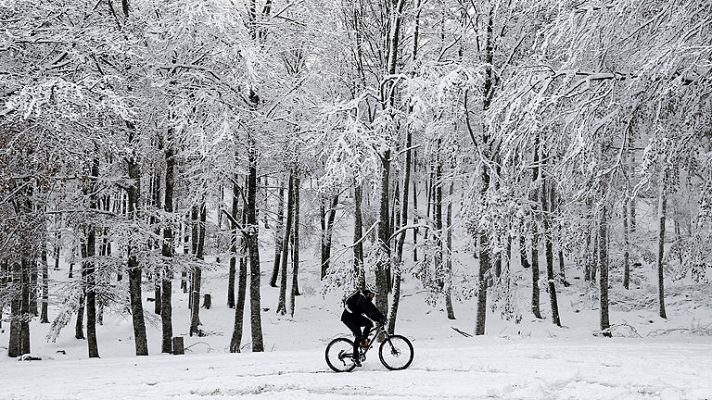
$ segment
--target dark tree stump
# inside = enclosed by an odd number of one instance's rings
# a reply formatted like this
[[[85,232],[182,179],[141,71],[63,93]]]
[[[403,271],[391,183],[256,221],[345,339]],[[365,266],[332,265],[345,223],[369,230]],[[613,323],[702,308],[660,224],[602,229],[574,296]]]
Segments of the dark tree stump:
[[[182,337],[173,337],[173,354],[176,355],[183,355],[185,350],[184,345],[184,338]]]

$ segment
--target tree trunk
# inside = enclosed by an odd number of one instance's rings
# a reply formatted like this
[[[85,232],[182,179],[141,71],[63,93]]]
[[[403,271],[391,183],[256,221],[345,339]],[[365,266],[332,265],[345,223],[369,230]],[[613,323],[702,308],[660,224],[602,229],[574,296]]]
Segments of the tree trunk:
[[[40,317],[40,323],[49,323],[48,315],[49,277],[48,255],[46,250],[43,250],[41,254],[42,270],[42,301]],[[2,308],[2,304],[0,304],[0,309]]]
[[[34,261],[29,265],[30,270],[29,271],[29,312],[34,316],[39,316],[39,311],[37,298],[38,296],[38,270],[36,261],[32,260]]]
[[[629,226],[629,202],[627,198],[623,201],[623,213],[622,217],[623,221],[623,239],[624,243],[623,254],[623,266],[624,268],[623,285],[625,289],[629,289],[630,283],[630,249]]]
[[[485,331],[487,293],[488,284],[486,275],[491,267],[489,233],[484,229],[480,228],[479,234],[479,260],[477,314],[475,335],[484,335]],[[491,67],[493,58],[493,42],[492,38],[493,30],[493,10],[490,9],[486,36],[485,59],[486,64],[485,71],[485,76],[483,88],[483,111],[488,111],[493,94],[494,82],[493,72]],[[487,164],[483,164],[481,174],[481,186],[480,195],[483,203],[490,186],[490,176]],[[485,126],[483,126],[482,142],[484,145],[484,156],[489,158],[490,142],[490,137]]]
[[[596,279],[596,275],[598,270],[599,264],[598,258],[599,254],[595,254],[595,262],[593,262],[589,271],[590,275],[588,280],[593,283],[594,283]],[[599,232],[597,231],[594,236],[593,238],[594,242],[593,246],[594,250],[594,252],[597,251],[601,237],[599,236]]]
[[[338,194],[332,197],[329,210],[325,210],[325,226],[323,226],[323,231],[321,247],[321,280],[325,277],[329,269],[332,244],[333,230],[339,198]]]
[[[659,316],[665,319],[667,318],[666,314],[664,292],[664,268],[665,264],[664,259],[664,246],[665,236],[666,214],[666,173],[663,166],[663,172],[661,172],[661,177],[659,185],[658,212],[658,242],[657,261],[658,283]]]
[[[454,192],[454,183],[451,181],[449,191],[449,196],[447,208],[447,221],[446,219],[447,229],[446,244],[447,248],[446,257],[446,290],[445,295],[447,315],[448,319],[453,320],[455,319],[454,311],[452,301],[452,253],[453,249],[452,236],[452,199]]]
[[[162,274],[161,307],[162,335],[162,353],[172,353],[173,350],[172,345],[173,331],[172,322],[172,282],[174,271],[174,257],[175,249],[172,219],[173,209],[175,177],[175,157],[172,142],[172,128],[169,132],[168,143],[164,152],[164,156],[166,164],[164,201],[163,207],[170,220],[164,227],[163,232],[163,241],[161,251],[167,265]]]
[[[191,206],[190,217],[191,221],[190,228],[190,234],[191,254],[195,257],[198,251],[198,246],[200,231],[199,225],[200,211],[199,207],[194,205]],[[195,277],[195,268],[191,267],[188,271],[187,283],[188,287],[188,307],[191,312],[191,319],[193,315],[195,295],[194,291]]]
[[[290,237],[291,237],[294,214],[295,192],[294,184],[295,182],[294,171],[290,169],[288,185],[286,226],[284,232],[284,238],[282,242],[281,273],[281,280],[278,304],[276,311],[278,314],[285,315],[287,311],[287,307],[286,301],[288,278],[287,273],[289,254]]]
[[[30,286],[30,262],[27,254],[23,254],[21,262],[13,264],[12,269],[11,310],[10,333],[8,351],[8,357],[17,357],[31,352],[30,341],[30,330],[29,321],[31,317],[29,304],[30,300],[29,290]]]
[[[130,300],[135,342],[136,356],[148,355],[147,341],[146,336],[146,330],[143,312],[141,278],[142,280],[142,269],[138,261],[136,254],[136,241],[130,240],[127,250],[129,283]],[[137,212],[137,208],[140,197],[140,166],[133,160],[127,160],[129,177],[131,184],[128,189],[128,214],[130,219],[134,221],[138,220]]]
[[[111,257],[111,243],[109,239],[109,229],[104,227],[103,231],[102,244],[100,248],[100,255],[103,257]],[[103,325],[103,317],[104,311],[105,301],[103,297],[99,297],[98,301],[97,314],[97,321],[99,325]],[[107,198],[105,205],[105,211],[110,211],[109,195]],[[102,274],[99,279],[100,279],[103,285],[108,284],[107,280]]]
[[[11,299],[12,297],[11,289],[8,287],[8,283],[11,278],[10,277],[11,271],[9,271],[7,260],[2,260],[4,261],[0,261],[0,289],[4,293],[9,294]],[[2,297],[4,298],[0,298],[0,310],[4,310],[6,305],[6,298]],[[2,324],[2,318],[0,318],[0,331],[4,331]]]
[[[231,252],[229,272],[228,283],[227,304],[229,308],[235,308],[235,282],[237,270],[238,247],[238,243],[240,240],[238,226],[234,223],[231,228]],[[231,215],[234,220],[237,221],[239,217],[239,187],[237,184],[233,184],[233,188],[231,210]],[[279,229],[280,223],[277,229]]]
[[[635,192],[631,192],[628,200],[629,204],[629,238],[630,262],[634,267],[637,261],[636,253],[630,249],[631,243],[635,243],[636,237],[636,198],[637,196]],[[630,157],[631,161],[628,169],[629,173],[629,180],[635,181],[636,169],[636,156],[634,144],[635,138],[633,134],[633,130],[631,130],[629,135],[628,146],[630,153]]]
[[[18,357],[23,354],[22,347],[22,330],[21,321],[23,317],[22,310],[22,297],[21,295],[23,282],[22,281],[22,265],[16,262],[12,264],[12,286],[10,290],[11,296],[11,313],[8,352],[8,357]]]
[[[440,140],[438,140],[436,151],[434,193],[434,213],[433,217],[435,222],[435,249],[433,257],[436,274],[436,283],[439,290],[444,290],[445,269],[443,266],[443,244],[442,239],[443,233],[442,192],[442,163],[440,159]]]
[[[376,306],[384,315],[389,315],[388,295],[390,287],[389,275],[391,268],[391,249],[390,244],[391,228],[389,224],[390,196],[389,192],[391,167],[391,150],[385,150],[381,155],[382,167],[378,238],[378,254],[376,264],[376,289],[377,293]],[[387,47],[387,73],[392,76],[396,74],[399,49],[400,29],[403,18],[402,11],[405,2],[400,1],[391,8]],[[391,109],[395,108],[396,89],[393,80],[389,80],[384,89],[388,94],[388,99],[382,97],[381,101],[385,105],[384,109]]]
[[[608,297],[608,251],[607,247],[608,227],[608,210],[606,205],[603,205],[600,213],[598,249],[599,268],[600,270],[599,276],[600,324],[600,328],[604,336],[610,337],[611,333],[609,332],[610,326],[609,322]]]
[[[401,285],[403,264],[403,250],[407,232],[403,231],[396,239],[396,259],[394,277],[393,298],[390,312],[388,329],[389,333],[394,334],[400,301]],[[406,156],[404,168],[404,173],[401,206],[401,228],[407,226],[408,222],[409,186],[411,178],[412,150],[412,131],[408,127],[406,135]],[[419,13],[416,17],[416,27],[419,22]]]
[[[363,249],[362,238],[363,233],[362,210],[362,188],[361,183],[355,183],[354,192],[354,200],[355,208],[354,217],[355,221],[354,226],[354,246],[353,246],[355,274],[358,287],[362,289],[365,288],[365,274]]]
[[[552,228],[552,233],[555,237],[556,246],[558,249],[557,256],[558,254],[559,272],[559,282],[566,287],[570,285],[566,278],[563,239],[562,240],[563,230],[563,226],[561,220],[562,217],[561,212],[561,201],[560,196],[557,196],[555,187],[552,183],[550,186],[550,201],[552,212],[560,221],[556,222]]]
[[[519,236],[519,242],[520,262],[521,266],[525,269],[530,268],[530,264],[528,260],[526,244],[526,235],[522,232]],[[521,224],[523,230],[524,227],[524,222],[522,219]]]
[[[244,314],[247,286],[247,265],[245,257],[245,251],[247,251],[246,246],[240,246],[237,301],[235,307],[234,327],[230,345],[230,352],[235,353],[240,352],[244,321]],[[246,210],[242,209],[242,223],[246,224]],[[234,228],[237,229],[236,225]]]
[[[257,222],[256,213],[257,171],[257,152],[255,140],[251,135],[248,138],[249,150],[248,148],[249,167],[247,191],[247,229],[250,230],[247,239],[250,263],[250,299],[252,348],[253,352],[260,352],[264,351],[263,339],[261,323],[260,284],[260,266],[258,234],[259,230]]]
[[[413,188],[412,192],[413,204],[413,209],[417,211],[413,216],[413,224],[416,225],[419,223],[417,212],[418,208],[417,195],[417,189],[418,179],[414,177],[413,180]],[[418,262],[417,247],[419,232],[419,228],[413,228],[413,262]],[[414,158],[412,162],[414,173],[416,167],[415,154],[414,150]]]
[[[88,232],[86,244],[86,255],[89,260],[84,262],[85,274],[86,305],[87,319],[87,332],[88,352],[89,358],[98,358],[99,356],[96,332],[96,263],[94,259],[96,256],[96,228],[91,225],[88,228]],[[90,209],[99,209],[98,199],[96,197],[95,183],[99,175],[99,161],[96,157],[92,162],[91,175],[93,179],[90,190]]]
[[[162,267],[159,266],[154,269],[154,313],[161,316],[162,297],[161,293],[162,281]],[[161,205],[160,193],[161,191],[161,173],[156,166],[154,169],[152,180],[152,193],[151,204],[155,210],[160,209]],[[161,234],[160,227],[157,225],[159,221],[155,215],[151,215],[150,220],[151,226],[153,227],[155,236],[160,238]],[[160,248],[159,241],[155,239],[150,239],[150,248]],[[160,143],[157,150],[162,151],[162,146]]]
[[[183,250],[183,254],[187,255],[191,253],[189,242],[190,242],[190,236],[189,236],[187,223],[185,223],[185,219],[188,217],[184,217],[180,224],[180,239]],[[180,287],[183,293],[185,294],[189,293],[189,281],[188,272],[184,267],[181,272],[181,280]],[[189,308],[191,302],[192,297],[188,294],[189,304]]]
[[[386,150],[382,156],[381,194],[380,203],[378,237],[378,254],[376,264],[376,307],[385,315],[389,315],[388,310],[388,298],[389,286],[388,271],[390,268],[390,241],[391,231],[389,225],[389,208],[390,197],[389,193],[390,177],[390,150]]]
[[[294,181],[294,200],[293,205],[294,221],[292,231],[293,242],[292,245],[292,262],[293,266],[292,275],[292,285],[290,295],[290,316],[293,317],[295,308],[295,297],[300,294],[298,286],[299,254],[299,238],[300,204],[300,179],[295,176]]]
[[[200,328],[201,323],[199,315],[202,278],[202,266],[196,265],[193,269],[192,294],[192,298],[191,321],[189,335],[201,335]],[[199,207],[200,221],[193,220],[193,229],[197,231],[197,243],[195,256],[201,263],[204,259],[205,226],[206,220],[206,206],[204,198]],[[197,212],[195,205],[193,213]]]
[[[488,287],[487,276],[490,266],[489,237],[485,230],[481,229],[479,235],[479,262],[477,300],[477,307],[475,335],[485,335],[485,327],[487,306],[487,289]],[[490,179],[489,174],[486,169],[487,167],[483,165],[481,196],[484,198],[489,187]]]
[[[30,274],[32,270],[31,264],[35,264],[35,259],[29,254],[24,254],[22,260],[22,286],[21,297],[22,301],[21,308],[22,315],[21,326],[21,346],[22,354],[27,354],[31,352],[30,329],[30,321],[33,315],[30,311],[30,297],[31,279]]]
[[[628,175],[629,171],[628,161],[627,160],[630,149],[629,140],[624,150],[621,154],[621,161],[623,165],[623,169],[625,180],[625,196],[622,205],[623,235],[623,286],[625,289],[629,289],[630,279],[630,239],[629,235],[630,231],[629,224],[630,184],[629,186],[630,178]]]
[[[277,287],[277,281],[279,274],[281,263],[281,255],[283,250],[284,220],[284,189],[281,182],[279,182],[279,197],[278,202],[277,223],[275,229],[275,256],[270,284],[271,287]]]
[[[99,356],[96,332],[96,296],[95,261],[90,258],[96,257],[96,235],[94,227],[90,227],[87,239],[87,256],[91,259],[85,263],[86,273],[86,301],[87,323],[87,332],[88,350],[89,358],[98,358]]]
[[[84,332],[84,316],[86,300],[86,280],[87,268],[85,259],[87,258],[87,243],[82,240],[80,255],[81,253],[82,263],[81,276],[79,284],[80,286],[80,294],[75,327],[75,338],[79,340],[86,339]]]
[[[537,221],[534,218],[532,226],[532,259],[531,263],[532,275],[532,311],[535,317],[536,318],[541,319],[542,318],[540,310],[540,290],[538,285],[539,277],[539,237]],[[539,162],[539,136],[537,135],[534,142],[534,152],[533,161],[534,165],[532,182],[535,187],[538,187],[539,174],[539,170],[538,166]],[[536,188],[532,200],[532,204],[536,204],[536,194],[538,190]],[[531,207],[536,211],[536,206],[534,205]]]
[[[560,327],[561,326],[558,308],[554,271],[553,237],[552,229],[551,216],[549,208],[548,195],[549,191],[546,184],[551,182],[547,179],[541,184],[541,201],[543,214],[543,223],[545,235],[545,248],[547,268],[547,276],[550,305],[552,316],[552,323]]]
[[[54,250],[54,269],[55,271],[59,271],[59,267],[61,251],[61,235],[57,233],[57,239],[58,243],[55,245]]]

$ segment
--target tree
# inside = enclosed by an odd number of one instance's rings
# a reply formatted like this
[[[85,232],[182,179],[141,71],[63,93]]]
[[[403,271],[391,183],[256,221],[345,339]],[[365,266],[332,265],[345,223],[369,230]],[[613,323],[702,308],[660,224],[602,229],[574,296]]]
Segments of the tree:
[[[163,207],[170,220],[164,223],[163,234],[163,240],[161,248],[161,254],[164,258],[165,267],[163,269],[161,276],[161,295],[162,349],[162,353],[172,353],[173,350],[172,345],[173,331],[172,320],[172,289],[173,271],[174,265],[173,261],[175,249],[173,218],[172,216],[174,209],[175,163],[175,154],[173,145],[174,133],[173,128],[169,128],[167,135],[166,146],[164,151],[165,167],[165,187]]]

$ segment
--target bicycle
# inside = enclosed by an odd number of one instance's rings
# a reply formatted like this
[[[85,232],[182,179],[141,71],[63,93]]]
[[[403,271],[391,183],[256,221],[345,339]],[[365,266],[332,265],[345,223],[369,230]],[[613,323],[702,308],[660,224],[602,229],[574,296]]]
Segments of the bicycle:
[[[361,348],[359,360],[363,363],[366,359],[366,354],[374,345],[376,337],[383,334],[383,340],[380,344],[379,349],[379,358],[382,364],[389,370],[402,370],[408,368],[412,362],[414,357],[414,351],[411,342],[405,337],[401,335],[392,335],[387,332],[383,325],[377,325],[369,335],[367,348]],[[353,340],[344,337],[333,339],[327,346],[325,352],[326,363],[334,372],[351,372],[356,366],[353,359]]]

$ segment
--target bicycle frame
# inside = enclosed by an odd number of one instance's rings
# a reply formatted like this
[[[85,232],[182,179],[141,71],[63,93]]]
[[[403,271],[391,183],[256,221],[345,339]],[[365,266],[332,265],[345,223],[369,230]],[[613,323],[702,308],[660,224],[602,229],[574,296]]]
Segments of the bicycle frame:
[[[374,327],[369,334],[368,338],[369,342],[369,346],[366,348],[360,348],[361,352],[360,354],[363,356],[372,348],[374,347],[375,340],[381,332],[384,334],[384,340],[388,340],[390,337],[390,335],[383,325],[379,325]]]

